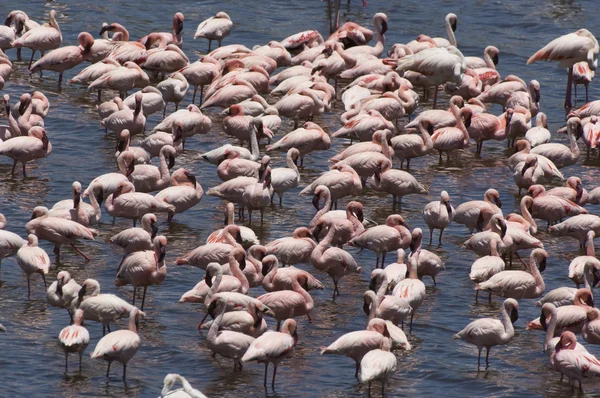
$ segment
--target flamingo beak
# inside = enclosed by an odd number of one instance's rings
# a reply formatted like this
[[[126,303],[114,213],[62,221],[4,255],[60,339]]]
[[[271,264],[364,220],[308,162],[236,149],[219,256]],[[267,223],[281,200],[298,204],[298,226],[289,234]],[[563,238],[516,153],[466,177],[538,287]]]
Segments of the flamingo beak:
[[[494,54],[492,57],[492,62],[493,60],[494,65],[497,65],[499,61],[499,57],[498,54]]]
[[[155,221],[153,220],[151,223],[151,237],[153,240],[156,236],[158,232],[158,228]]]
[[[63,288],[63,282],[62,278],[58,279],[57,280],[57,287],[56,291],[58,295],[62,297],[63,293],[62,286]]]
[[[319,210],[319,203],[320,199],[319,195],[314,195],[312,201],[313,207],[315,207],[315,209]]]
[[[525,176],[524,175],[526,172],[531,166],[532,165],[531,162],[527,162],[522,168],[521,172],[521,176]]]
[[[494,199],[494,201],[496,205],[498,208],[502,208],[502,203],[499,197],[498,197]]]
[[[371,290],[375,291],[377,286],[376,285],[376,278],[371,278],[369,285],[369,290]]]
[[[164,261],[163,260],[166,254],[166,246],[161,244],[159,253],[160,253],[158,262]]]
[[[546,316],[542,310],[540,317],[539,316],[541,327],[542,325],[543,330],[547,330],[547,323]]]
[[[107,25],[102,27],[99,34],[100,36],[104,33],[108,31],[112,31],[114,27],[111,25]]]
[[[125,176],[128,177],[132,174],[135,168],[135,162],[133,159],[127,167]]]
[[[119,140],[117,143],[116,147],[116,151],[119,152],[123,152],[125,150],[126,144],[126,140]]]
[[[583,194],[583,189],[582,184],[578,182],[576,186],[576,202],[579,203]]]
[[[546,262],[547,262],[546,258],[543,258],[539,263],[539,270],[540,272],[544,272],[546,268]]]
[[[78,299],[81,301],[85,295],[87,287],[87,285],[85,284],[83,284],[80,289],[78,293]]]
[[[76,192],[73,200],[74,204],[73,209],[77,209],[81,201],[81,194],[80,192]]]
[[[183,30],[183,21],[179,20],[177,22],[176,34],[180,34]]]
[[[187,174],[188,179],[194,186],[194,188],[197,184],[197,180],[195,176],[195,175],[188,173],[188,176]]]
[[[511,323],[513,323],[514,324],[518,319],[519,318],[518,309],[514,308],[510,315]]]
[[[168,167],[170,169],[174,167],[175,163],[175,157],[173,156],[169,156],[169,160]]]
[[[382,21],[381,32],[382,36],[383,35],[387,32],[388,28],[388,26],[387,21]]]
[[[369,303],[365,300],[364,299],[363,310],[366,315],[369,315],[370,311],[370,307]]]
[[[212,277],[210,272],[207,268],[205,279],[206,286],[207,285],[210,289],[212,286]]]

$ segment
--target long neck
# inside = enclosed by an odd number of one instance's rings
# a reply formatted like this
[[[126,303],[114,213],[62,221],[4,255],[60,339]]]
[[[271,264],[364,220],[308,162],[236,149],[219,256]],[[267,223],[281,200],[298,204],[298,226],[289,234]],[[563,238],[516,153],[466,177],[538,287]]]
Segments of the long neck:
[[[354,231],[353,236],[357,236],[364,231],[364,226],[356,216],[351,212],[347,212],[347,219],[352,223]]]
[[[357,59],[347,53],[343,50],[339,51],[341,50],[336,49],[336,51],[344,61],[345,62],[348,69],[353,67],[357,64]]]
[[[506,306],[503,306],[503,314],[501,322],[502,322],[505,332],[505,336],[510,339],[514,334],[514,328],[510,318],[510,316],[506,310]]]
[[[416,252],[415,256],[411,256],[410,260],[409,261],[409,268],[410,266],[409,277],[411,279],[418,279],[418,275],[417,268],[419,252]]]
[[[315,227],[317,223],[320,218],[321,217],[330,210],[331,206],[331,198],[329,194],[325,194],[325,200],[323,205],[315,215],[311,221],[309,225],[311,227]]]
[[[234,258],[232,258],[234,257],[230,258],[229,263],[230,269],[233,276],[240,280],[242,287],[242,291],[246,291],[247,292],[249,288],[249,284],[248,280],[246,276],[240,269],[238,261]]]
[[[540,295],[544,292],[545,288],[545,283],[543,278],[537,266],[536,267],[536,262],[535,257],[531,254],[530,260],[529,269],[536,282],[536,287],[535,291]]]
[[[161,182],[170,181],[170,174],[165,153],[164,152],[160,154],[160,162],[159,166],[160,178]]]
[[[375,27],[377,34],[377,42],[375,46],[373,48],[374,52],[379,52],[379,53],[383,52],[385,45],[385,38],[383,34],[381,32],[381,24],[375,23]]]
[[[101,216],[101,208],[97,200],[96,195],[94,191],[96,190],[92,189],[91,191],[92,191],[90,195],[89,196],[90,203],[94,210],[95,214],[95,218],[97,222],[100,220]]]
[[[520,209],[523,217],[530,225],[530,226],[529,230],[533,232],[534,234],[537,230],[537,225],[525,203],[522,201],[520,205]]]
[[[490,242],[490,250],[491,256],[498,257],[500,256],[497,249],[497,240],[495,239],[491,239]]]
[[[49,25],[53,27],[54,28],[59,31],[59,34],[61,31],[59,25],[56,20],[54,16],[51,13],[49,20]]]
[[[452,105],[453,112],[457,121],[456,126],[458,128],[463,132],[463,141],[466,145],[470,141],[470,137],[463,122],[460,112],[456,106],[457,105]]]
[[[220,326],[225,312],[226,312],[226,306],[224,306],[220,313],[218,315],[213,321],[210,328],[207,336],[207,340],[212,341],[216,338]]]
[[[484,51],[484,60],[486,64],[487,67],[492,69],[496,69],[496,65],[494,64],[492,59],[488,51],[486,51],[488,50]]]
[[[571,131],[569,131],[570,150],[571,150],[572,156],[578,158],[580,154],[580,150],[578,145],[576,141],[575,132]]]
[[[136,318],[135,316],[131,316],[130,314],[129,323],[129,330],[135,333],[137,333]]]
[[[433,145],[433,142],[431,138],[431,136],[426,128],[420,124],[419,123],[419,128],[423,142],[423,144],[422,148],[426,149],[431,147],[432,149]]]
[[[381,284],[377,292],[377,297],[380,301],[385,296],[388,290],[388,282],[387,277],[385,273],[383,273],[383,277],[381,279]],[[375,303],[375,306],[377,306],[377,303]]]
[[[219,287],[221,283],[222,279],[222,274],[223,273],[219,272],[214,276],[214,280],[212,281],[212,285],[205,299],[205,303],[209,302],[213,295],[219,292]]]
[[[546,336],[545,335],[544,346],[544,350],[547,351],[550,347],[550,342],[554,337],[555,330],[557,322],[557,313],[556,309],[552,309],[550,317],[550,321],[547,325]],[[543,312],[541,316],[545,316],[543,314]]]
[[[11,135],[13,138],[21,135],[21,132],[18,123],[15,119],[10,111],[9,107],[6,108],[7,112],[7,117],[8,125],[10,129]]]
[[[446,20],[446,30],[449,41],[452,46],[456,46],[457,44],[454,32],[452,29],[451,25],[449,20]]]
[[[291,155],[289,153],[286,157],[286,167],[295,171],[298,176],[299,176],[299,171]]]
[[[584,287],[591,290],[591,286],[590,281],[593,281],[593,277],[594,267],[592,264],[588,263],[587,262],[584,266],[583,281],[584,279]]]
[[[260,155],[257,137],[254,128],[251,128],[250,134],[250,138],[251,152],[253,158],[258,159]]]
[[[268,273],[263,279],[263,286],[265,290],[269,289],[268,291],[274,290],[274,286],[273,281],[278,271],[278,265],[276,262]]]
[[[310,312],[314,306],[314,302],[312,298],[308,292],[303,288],[301,287],[297,281],[295,281],[292,286],[293,290],[298,293],[301,294],[306,304],[306,308],[308,312]]]
[[[223,230],[223,238],[226,242],[224,243],[227,243],[233,246],[237,246],[238,245],[234,238],[233,237],[226,228],[224,229]]]
[[[591,235],[587,238],[587,242],[586,255],[594,257],[595,256],[595,252],[594,241],[593,237]]]
[[[368,317],[367,324],[373,319],[376,317],[376,313],[378,305],[378,301],[377,296],[375,296],[374,292],[370,291],[368,296],[369,304],[369,312]]]

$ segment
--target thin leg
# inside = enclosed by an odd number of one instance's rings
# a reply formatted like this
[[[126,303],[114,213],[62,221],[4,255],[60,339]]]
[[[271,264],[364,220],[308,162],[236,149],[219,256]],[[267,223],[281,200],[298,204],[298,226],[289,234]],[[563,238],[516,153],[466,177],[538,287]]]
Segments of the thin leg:
[[[106,376],[108,379],[109,375],[111,364],[113,362],[109,361],[108,364]]]
[[[411,313],[410,328],[411,333],[412,331],[413,320],[414,314],[414,309]]]
[[[79,371],[81,374],[82,368],[82,356],[83,352],[80,352],[79,355]]]
[[[47,289],[47,285],[45,277],[45,276],[42,272],[41,276],[42,276],[45,288],[46,291]]]
[[[103,337],[104,337],[106,333],[106,327],[107,326],[103,325],[103,335],[102,333]]]
[[[203,100],[203,90],[204,86],[201,86],[200,99],[200,105],[202,104]]]
[[[385,262],[386,252],[384,252],[382,257],[381,266],[382,270],[384,268]]]
[[[480,369],[480,362],[481,352],[482,348],[480,347],[478,347],[478,372]]]
[[[31,275],[27,274],[27,278],[28,292],[28,300],[30,297],[30,276]]]
[[[135,306],[135,302],[137,290],[137,287],[134,287],[133,296],[132,305]]]
[[[31,67],[35,52],[35,50],[32,50],[32,52],[28,68],[30,69]]]
[[[27,177],[26,172],[26,166],[25,162],[22,162],[22,168],[23,178],[26,178]]]
[[[434,94],[434,98],[433,109],[436,109],[437,102],[438,88],[440,86],[436,85],[435,87]]]
[[[430,228],[430,240],[429,245],[431,246],[432,244],[432,240],[433,230],[434,229]]]
[[[274,385],[276,376],[277,366],[278,365],[274,364],[274,369],[272,381],[272,389],[274,389]]]
[[[487,350],[486,355],[486,371],[489,367],[489,357],[490,347],[486,347]]]
[[[69,353],[65,352],[65,373],[69,372],[68,371],[68,354]]]
[[[359,364],[359,362],[356,362],[355,365],[355,378],[358,378]]]
[[[14,177],[14,173],[17,163],[17,162],[15,159],[13,162],[13,166],[11,170],[11,176]]]
[[[267,385],[267,376],[268,366],[269,362],[265,362],[265,367],[264,384],[265,389]]]
[[[143,291],[143,295],[141,307],[141,311],[143,311],[145,299],[147,288],[147,286],[145,286]]]
[[[88,262],[90,261],[89,257],[88,257],[82,252],[73,244],[71,244],[71,247],[79,254],[84,258],[86,262]]]
[[[277,325],[276,331],[280,331],[281,321],[279,321],[278,320]]]
[[[123,367],[123,379],[127,378],[126,377],[126,364],[124,364]]]
[[[60,87],[62,83],[63,73],[61,72],[59,73],[58,86]]]
[[[210,54],[211,49],[211,45],[212,41],[210,38],[209,41],[208,51]]]
[[[386,396],[385,395],[385,379],[382,379],[381,384],[382,382],[382,397]]]
[[[372,396],[371,395],[371,381],[369,381],[368,384],[368,397]]]
[[[565,109],[569,110],[572,108],[571,97],[571,89],[573,77],[573,67],[568,68],[568,77],[567,88],[564,105]]]
[[[444,229],[445,228],[441,228],[439,238],[439,245],[441,248],[442,244],[442,236]]]

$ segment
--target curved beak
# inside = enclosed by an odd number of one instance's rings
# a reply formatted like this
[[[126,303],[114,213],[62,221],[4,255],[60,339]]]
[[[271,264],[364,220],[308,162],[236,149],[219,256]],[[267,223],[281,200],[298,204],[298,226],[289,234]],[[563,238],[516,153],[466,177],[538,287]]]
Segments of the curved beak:
[[[169,156],[168,168],[170,169],[174,167],[175,163],[175,157],[173,156]]]
[[[183,21],[179,20],[177,21],[176,34],[180,34],[183,30]]]
[[[212,287],[212,276],[209,270],[207,269],[206,273],[205,280],[206,285],[210,288]]]
[[[163,261],[164,258],[166,254],[166,245],[161,245],[159,251],[159,262]]]
[[[79,301],[81,301],[85,295],[87,287],[87,285],[85,284],[83,284],[78,293],[78,297]]]
[[[151,223],[151,237],[153,240],[156,236],[158,232],[158,228],[155,221],[153,220]]]
[[[387,21],[383,21],[382,23],[381,30],[381,34],[383,35],[387,32],[388,28],[388,26]]]
[[[512,323],[514,324],[518,319],[519,318],[518,309],[514,308],[511,312],[510,317]]]
[[[499,224],[501,231],[501,238],[504,238],[506,234],[507,230],[507,226],[504,220],[500,220]]]
[[[74,204],[73,208],[76,209],[77,209],[81,201],[81,194],[80,192],[76,192],[74,198]]]
[[[530,162],[526,162],[521,171],[521,175],[524,176],[524,175],[528,169],[532,166],[532,163]]]
[[[492,57],[492,62],[493,60],[494,65],[497,65],[499,61],[499,57],[498,54],[494,54]]]
[[[313,207],[318,210],[319,210],[319,205],[320,199],[319,195],[314,195],[312,201]]]
[[[502,208],[502,203],[499,197],[497,198],[495,198],[494,201],[496,205],[498,208]]]
[[[194,188],[197,184],[197,181],[195,175],[194,175],[190,173],[187,174],[188,179],[194,186]]]
[[[366,299],[365,298],[363,306],[363,310],[366,315],[369,315],[370,311],[370,306]]]
[[[128,177],[132,174],[135,168],[135,162],[133,159],[128,166],[127,164],[126,172],[125,176]]]

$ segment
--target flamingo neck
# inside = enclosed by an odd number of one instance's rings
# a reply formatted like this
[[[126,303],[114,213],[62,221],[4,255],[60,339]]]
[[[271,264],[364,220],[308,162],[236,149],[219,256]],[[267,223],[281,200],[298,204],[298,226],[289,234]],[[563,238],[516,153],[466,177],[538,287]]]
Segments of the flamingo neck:
[[[544,350],[547,352],[550,348],[550,342],[554,337],[557,321],[557,312],[555,308],[551,309],[550,320],[547,324],[547,326],[546,335],[544,341]],[[544,316],[543,311],[541,316]]]
[[[256,132],[254,128],[253,127],[250,131],[250,141],[252,160],[257,160],[258,159],[260,155],[257,137]]]
[[[446,30],[448,38],[449,41],[451,45],[456,47],[457,45],[457,43],[454,31],[453,31],[449,20],[446,20],[445,25],[446,23]]]
[[[266,289],[264,290],[269,289],[268,291],[272,291],[275,287],[273,281],[278,271],[278,263],[275,263],[271,269],[263,279],[263,287]]]
[[[500,257],[499,253],[497,249],[497,241],[496,239],[492,239],[491,241],[490,239],[490,252],[491,256],[498,257]]]
[[[167,162],[165,153],[164,152],[160,154],[159,173],[160,171],[160,182],[169,182],[171,178],[170,173]]]
[[[505,306],[503,306],[502,316],[502,320],[501,321],[503,325],[504,329],[504,337],[510,339],[514,334],[514,328],[510,318],[510,316],[507,311]]]
[[[492,59],[487,49],[484,52],[484,60],[486,64],[487,67],[491,69],[496,69],[496,65],[494,64]]]
[[[595,255],[595,253],[594,240],[592,236],[589,236],[587,239],[586,255],[594,257]]]
[[[241,270],[238,262],[235,258],[231,257],[229,261],[229,264],[232,275],[237,278],[240,282],[242,286],[242,291],[246,291],[247,292],[249,288],[249,284],[248,280],[246,276]]]
[[[223,306],[223,308],[216,318],[214,319],[212,324],[207,335],[207,340],[209,341],[213,341],[216,339],[218,331],[225,313],[226,311],[226,306]]]
[[[133,316],[130,315],[129,322],[129,330],[137,334],[136,317],[135,315]]]
[[[320,218],[326,213],[330,210],[332,202],[331,197],[329,193],[325,193],[325,200],[323,205],[321,208],[315,215],[311,221],[309,225],[311,228],[316,226],[317,223]]]
[[[314,302],[312,298],[308,292],[303,288],[302,288],[296,280],[293,284],[292,287],[295,292],[300,294],[303,298],[304,299],[307,312],[309,312],[313,309],[314,305]]]
[[[383,273],[383,275],[381,279],[381,284],[377,292],[377,298],[378,300],[382,300],[386,294],[388,290],[388,282],[387,277],[385,273]],[[378,303],[374,303],[376,307]]]
[[[540,295],[544,292],[545,288],[545,283],[543,278],[537,266],[536,267],[536,262],[533,252],[530,258],[529,270],[533,277],[534,277],[536,283],[535,294]]]
[[[530,232],[532,229],[534,234],[537,230],[537,225],[531,214],[528,209],[526,204],[522,201],[520,205],[520,208],[523,218],[529,223],[530,227]]]
[[[299,177],[299,171],[291,155],[289,153],[286,157],[286,167],[295,171],[295,172]]]
[[[95,189],[91,189],[91,193],[89,196],[90,203],[93,208],[95,213],[95,217],[96,221],[99,221],[101,217],[101,208],[97,200],[95,193]]]

